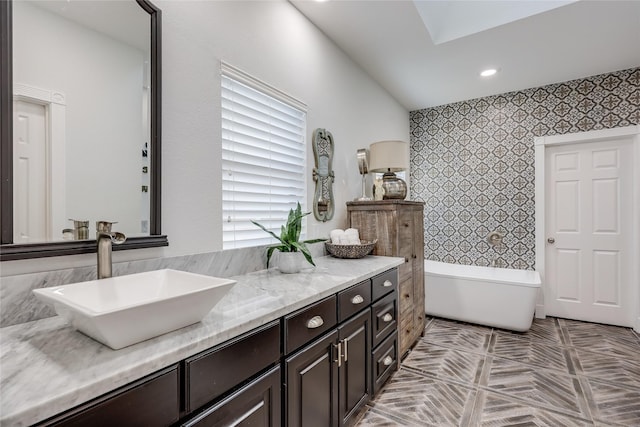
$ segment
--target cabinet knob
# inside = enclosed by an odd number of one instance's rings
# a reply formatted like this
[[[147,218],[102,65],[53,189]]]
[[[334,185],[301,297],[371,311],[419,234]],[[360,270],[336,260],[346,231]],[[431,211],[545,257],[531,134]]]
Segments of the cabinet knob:
[[[393,362],[393,358],[390,356],[386,356],[383,360],[383,364],[386,366],[390,366]]]
[[[309,320],[306,325],[308,329],[314,329],[319,327],[323,325],[325,323],[324,322],[321,316],[315,316]]]
[[[383,321],[386,322],[391,322],[389,321],[393,320],[393,316],[390,313],[386,313],[382,318]]]
[[[356,305],[360,304],[364,302],[364,298],[360,295],[356,295],[351,299],[351,303],[355,305]]]
[[[382,286],[384,287],[388,287],[393,286],[393,283],[391,281],[387,280],[385,280]]]

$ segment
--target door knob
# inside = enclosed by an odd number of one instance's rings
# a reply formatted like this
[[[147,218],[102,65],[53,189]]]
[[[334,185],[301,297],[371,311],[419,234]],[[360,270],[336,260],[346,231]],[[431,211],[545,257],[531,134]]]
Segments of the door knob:
[[[547,239],[547,242],[551,244],[555,243],[555,239],[552,237],[551,237]]]

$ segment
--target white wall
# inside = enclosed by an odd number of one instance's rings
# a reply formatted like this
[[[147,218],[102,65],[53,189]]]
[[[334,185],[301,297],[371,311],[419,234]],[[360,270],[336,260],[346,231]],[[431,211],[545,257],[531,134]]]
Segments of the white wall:
[[[114,262],[137,259],[221,250],[220,103],[220,60],[224,61],[283,91],[307,104],[308,170],[308,204],[313,194],[311,133],[319,127],[328,129],[333,135],[336,147],[334,159],[336,212],[333,221],[319,224],[311,215],[308,226],[308,237],[326,237],[331,229],[346,227],[346,202],[360,195],[361,189],[355,151],[377,140],[392,139],[409,140],[409,113],[291,5],[284,1],[171,1],[154,2],[162,10],[163,90],[162,232],[168,235],[170,246],[166,248],[114,252]],[[3,262],[2,275],[94,264],[94,256],[76,256],[27,261]]]
[[[15,2],[13,13],[14,82],[43,89],[65,93],[66,99],[66,211],[59,216],[65,219],[89,220],[93,232],[97,220],[119,221],[118,230],[130,234],[140,231],[141,179],[141,150],[143,143],[142,99],[144,55],[142,51],[26,2]],[[60,224],[54,224],[53,238],[61,240],[62,229],[71,227],[70,220]]]

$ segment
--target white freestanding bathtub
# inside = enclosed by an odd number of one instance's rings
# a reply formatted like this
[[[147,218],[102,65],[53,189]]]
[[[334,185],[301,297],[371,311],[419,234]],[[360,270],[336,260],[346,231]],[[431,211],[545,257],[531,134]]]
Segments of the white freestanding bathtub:
[[[541,284],[540,275],[534,271],[462,265],[425,260],[425,312],[430,315],[523,332],[530,328],[535,310],[537,294]]]

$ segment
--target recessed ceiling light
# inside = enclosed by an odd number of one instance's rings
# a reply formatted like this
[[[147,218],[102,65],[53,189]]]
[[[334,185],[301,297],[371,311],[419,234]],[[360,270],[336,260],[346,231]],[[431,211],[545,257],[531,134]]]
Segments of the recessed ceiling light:
[[[493,68],[489,69],[486,69],[484,70],[479,74],[483,77],[487,77],[495,75],[498,71],[497,69]]]

